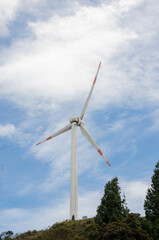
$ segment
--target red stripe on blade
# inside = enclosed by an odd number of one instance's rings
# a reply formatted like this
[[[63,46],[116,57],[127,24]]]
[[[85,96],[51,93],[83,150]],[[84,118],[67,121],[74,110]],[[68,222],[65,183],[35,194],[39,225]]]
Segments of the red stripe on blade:
[[[107,164],[111,167],[110,163],[107,161]]]
[[[98,152],[102,157],[103,154],[101,150],[99,149],[98,148]]]
[[[97,77],[95,75],[95,78],[93,84],[97,83],[96,82]]]
[[[46,139],[46,140],[50,140],[52,137],[51,136]]]
[[[36,144],[36,146],[42,143],[40,142]]]

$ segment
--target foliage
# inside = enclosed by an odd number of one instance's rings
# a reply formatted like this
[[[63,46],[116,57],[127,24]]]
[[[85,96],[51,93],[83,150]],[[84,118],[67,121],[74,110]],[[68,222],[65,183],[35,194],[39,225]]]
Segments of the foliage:
[[[12,238],[14,240],[109,240],[148,240],[153,240],[149,236],[147,232],[143,228],[143,222],[147,220],[141,218],[139,214],[128,214],[128,216],[121,221],[117,221],[109,223],[104,223],[100,225],[95,223],[93,218],[75,221],[72,220],[54,224],[54,225],[44,230],[38,231],[28,231]],[[5,239],[11,239],[10,237]]]
[[[100,225],[98,224],[94,225],[94,230],[93,228],[92,234],[89,239],[92,240],[152,240],[152,238],[148,235],[147,231],[142,228],[142,223],[143,219],[139,214],[135,214],[131,213],[132,214],[128,214],[128,216],[121,221],[117,221],[109,223],[103,223]]]
[[[105,224],[105,229],[103,237],[104,240],[112,240],[110,239],[114,240],[115,239],[120,240],[124,239],[125,240],[134,240],[133,235],[131,229],[128,224],[118,221],[117,222],[113,222],[106,225]]]
[[[142,222],[142,228],[145,229],[152,238],[154,240],[158,240],[159,238],[159,234],[158,236],[159,232],[159,221],[157,224],[157,221],[153,222],[150,221],[146,219],[143,221]]]
[[[116,177],[114,178],[106,184],[103,197],[102,197],[100,206],[98,206],[96,218],[95,216],[95,222],[99,224],[105,223],[109,223],[114,221],[121,220],[128,215],[129,210],[126,205],[126,203],[125,196],[122,201],[121,196],[121,192],[120,188],[118,184],[118,178]]]
[[[53,240],[51,239],[58,240],[89,240],[88,236],[89,236],[91,229],[93,229],[94,221],[94,219],[83,219],[85,220],[81,220],[75,221],[76,220],[65,221],[61,223],[57,223],[55,224],[51,227],[45,230],[39,231],[29,231],[25,233],[19,235],[12,239],[17,240]],[[89,228],[89,232],[88,230]]]
[[[125,196],[121,200],[121,190],[118,184],[118,178],[116,177],[114,178],[105,185],[104,194],[101,200],[101,203],[97,210],[97,214],[95,218],[88,219],[85,215],[82,220],[75,220],[74,217],[70,220],[67,220],[63,222],[54,224],[54,225],[44,230],[38,231],[35,230],[26,232],[21,234],[12,236],[14,234],[10,231],[0,234],[0,240],[11,240],[9,239],[18,240],[84,240],[153,240],[159,240],[159,204],[158,206],[159,198],[159,163],[157,163],[152,180],[151,188],[148,190],[144,206],[146,214],[146,217],[140,217],[140,214],[129,213],[129,209],[127,207]]]
[[[2,239],[7,240],[8,238],[8,240],[12,238],[10,237],[14,234],[13,233],[12,231],[6,231],[8,232],[4,232],[0,234],[0,240]]]
[[[136,213],[132,213],[128,215],[123,221],[125,223],[131,228],[133,239],[144,240],[149,240],[151,239],[146,230],[147,229],[143,229],[142,224],[144,220],[144,218],[139,216],[141,215],[137,213],[135,214]]]
[[[145,202],[144,203],[145,214],[147,219],[148,220],[152,221],[159,220],[159,162],[158,162],[155,167],[153,176],[152,177],[152,181],[151,188],[148,189]]]
[[[159,238],[159,162],[158,162],[155,167],[153,177],[152,175],[152,180],[151,187],[148,189],[146,197],[144,204],[145,213],[147,221],[147,222],[142,225],[147,229],[147,230],[154,240],[158,240]]]

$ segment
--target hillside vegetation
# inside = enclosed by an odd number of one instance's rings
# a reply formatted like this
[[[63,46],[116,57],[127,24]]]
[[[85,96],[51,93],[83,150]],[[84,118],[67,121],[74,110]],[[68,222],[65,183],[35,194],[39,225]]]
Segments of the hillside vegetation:
[[[100,225],[95,223],[94,218],[86,219],[75,221],[66,221],[59,223],[57,223],[45,230],[37,231],[29,231],[16,236],[11,239],[17,240],[104,240],[137,240],[135,239],[144,240],[152,240],[147,233],[142,227],[143,222],[146,221],[145,219],[140,217],[139,214],[129,214],[123,221],[119,221],[108,223],[104,223]],[[10,239],[12,238],[8,237],[4,239]]]
[[[54,224],[54,225],[47,229],[39,231],[29,231],[18,235],[13,237],[12,231],[0,234],[0,240],[7,240],[11,239],[18,240],[159,240],[159,161],[155,167],[151,185],[147,192],[146,197],[144,204],[145,213],[145,217],[140,217],[140,214],[129,213],[130,211],[127,206],[126,197],[122,198],[121,195],[121,190],[118,182],[118,178],[116,177],[106,183],[103,196],[101,199],[101,203],[97,209],[97,215],[93,218],[87,219],[86,217],[82,220],[69,220],[59,223]]]

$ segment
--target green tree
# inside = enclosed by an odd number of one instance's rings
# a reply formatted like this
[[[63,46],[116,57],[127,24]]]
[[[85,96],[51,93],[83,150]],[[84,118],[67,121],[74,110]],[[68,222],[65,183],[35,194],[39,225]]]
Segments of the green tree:
[[[147,229],[149,233],[153,238],[154,240],[158,240],[159,238],[159,162],[158,162],[155,167],[153,177],[152,175],[152,180],[151,187],[148,189],[146,197],[144,204],[145,213],[147,221]]]
[[[153,177],[152,175],[152,180],[151,187],[148,189],[145,202],[144,203],[145,214],[147,219],[147,220],[154,221],[159,220],[159,162],[158,162],[155,167]]]
[[[2,239],[7,240],[12,239],[11,236],[12,238],[13,232],[11,231],[6,231],[8,232],[4,232],[0,234],[0,240]]]
[[[121,198],[121,190],[118,183],[118,179],[119,178],[115,177],[105,185],[104,195],[103,196],[101,200],[101,204],[98,206],[97,210],[97,214],[95,218],[95,222],[99,224],[104,223],[109,223],[114,221],[121,220],[128,215],[129,211],[129,210],[126,205],[126,203],[125,196],[123,200]]]

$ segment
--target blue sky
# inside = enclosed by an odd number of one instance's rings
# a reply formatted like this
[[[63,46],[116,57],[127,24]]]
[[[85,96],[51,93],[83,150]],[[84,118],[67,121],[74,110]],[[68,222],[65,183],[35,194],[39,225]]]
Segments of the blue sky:
[[[15,232],[22,232],[31,229],[42,229],[56,222],[69,218],[70,170],[71,142],[71,132],[67,132],[48,142],[36,147],[35,144],[49,136],[67,124],[71,116],[80,114],[94,78],[99,62],[103,62],[99,74],[89,106],[84,118],[86,127],[111,164],[111,169],[84,137],[78,128],[78,171],[79,217],[86,216],[90,217],[95,216],[106,182],[117,175],[122,192],[126,197],[128,206],[132,212],[138,212],[144,216],[143,204],[147,189],[150,185],[154,167],[159,158],[158,146],[159,142],[159,86],[158,75],[159,71],[158,58],[159,54],[158,39],[159,20],[158,18],[159,4],[157,0],[149,0],[75,1],[54,1],[34,0],[30,2],[17,0],[7,1],[1,0],[0,7],[0,127],[0,232],[11,230]]]

